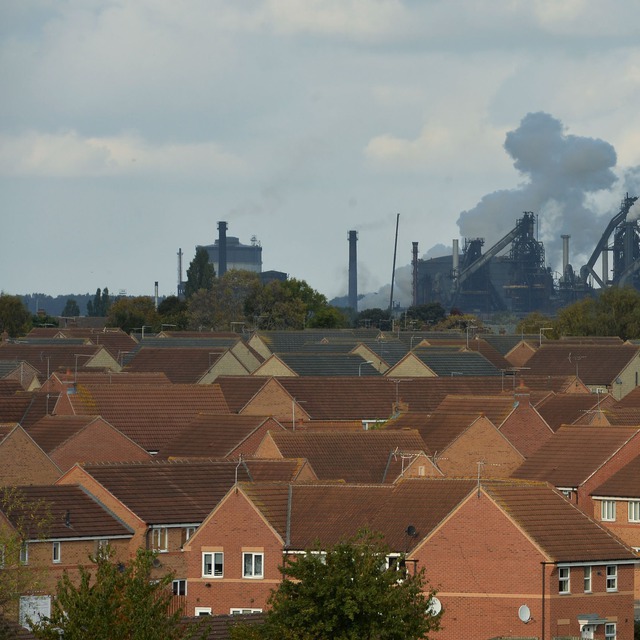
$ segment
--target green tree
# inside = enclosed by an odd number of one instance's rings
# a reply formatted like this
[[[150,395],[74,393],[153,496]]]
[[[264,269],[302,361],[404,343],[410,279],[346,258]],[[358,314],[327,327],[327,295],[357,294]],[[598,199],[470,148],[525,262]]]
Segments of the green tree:
[[[107,325],[113,327],[119,327],[125,331],[129,332],[134,329],[138,329],[143,326],[158,329],[158,315],[156,310],[154,301],[148,296],[140,296],[138,297],[124,297],[120,298],[110,306],[109,313],[107,317]]]
[[[9,617],[17,617],[19,599],[21,595],[36,592],[41,586],[45,571],[44,567],[36,567],[33,563],[25,564],[20,559],[21,552],[28,540],[43,540],[47,538],[51,520],[51,512],[48,506],[42,501],[29,500],[18,487],[5,487],[0,490],[0,512],[7,520],[0,519],[0,556],[2,560],[0,564],[0,614]],[[15,637],[4,625],[0,625],[0,639]]]
[[[323,328],[327,329],[344,328],[348,327],[350,323],[348,315],[340,309],[336,307],[328,305],[314,313],[307,325],[312,328]]]
[[[87,315],[93,317],[107,317],[112,302],[110,296],[108,288],[106,286],[102,291],[99,287],[96,291],[93,301],[87,301]]]
[[[61,314],[64,317],[76,317],[80,315],[80,310],[77,302],[75,299],[69,298],[66,302]]]
[[[557,339],[557,334],[555,328],[555,320],[537,311],[530,313],[519,321],[516,326],[516,334],[522,334],[539,335],[542,328],[547,328],[542,334],[547,338]]]
[[[19,296],[16,296],[0,293],[0,333],[7,332],[10,337],[15,338],[26,334],[31,329],[32,323],[32,317]]]
[[[389,330],[392,324],[391,315],[388,309],[384,310],[380,308],[369,308],[358,313],[357,320],[357,326],[362,327],[369,327],[378,328],[382,330]]]
[[[423,326],[430,327],[445,319],[446,315],[446,311],[439,302],[434,302],[408,307],[406,314],[406,318],[408,322],[413,321],[417,321],[419,329]]]
[[[215,276],[215,271],[213,265],[209,260],[209,256],[207,250],[200,246],[196,248],[196,253],[187,270],[187,280],[185,286],[185,295],[187,299],[202,289],[209,291],[213,288],[213,284]]]
[[[90,559],[94,566],[92,570],[79,565],[79,580],[76,585],[66,572],[58,583],[51,609],[51,616],[34,625],[33,632],[36,638],[48,640],[59,640],[61,636],[68,640],[173,640],[193,637],[194,630],[185,628],[180,621],[181,611],[170,613],[172,575],[168,574],[158,579],[150,579],[155,555],[151,551],[140,549],[132,560],[126,564],[115,562],[112,558],[112,550],[107,546]]]
[[[164,328],[171,330],[175,330],[179,331],[187,329],[189,322],[188,310],[186,301],[180,299],[176,296],[167,296],[158,306],[158,314],[161,325],[170,325]]]
[[[335,545],[321,554],[318,549],[308,551],[303,555],[288,555],[281,570],[284,579],[278,588],[272,592],[264,624],[260,626],[241,626],[232,630],[232,639],[237,640],[260,638],[272,640],[409,640],[428,638],[427,633],[438,630],[441,616],[428,614],[431,599],[436,593],[427,587],[423,569],[415,573],[384,569],[389,551],[379,535],[364,530],[353,538]]]

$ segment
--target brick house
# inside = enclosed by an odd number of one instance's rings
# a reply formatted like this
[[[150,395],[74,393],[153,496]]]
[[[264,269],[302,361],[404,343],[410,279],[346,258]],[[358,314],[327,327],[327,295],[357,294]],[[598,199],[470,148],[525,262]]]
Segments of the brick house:
[[[19,424],[0,424],[0,486],[9,486],[35,484],[54,484],[62,473],[61,469]]]
[[[264,609],[270,591],[278,585],[283,554],[335,543],[365,526],[382,533],[393,554],[406,554],[406,566],[424,568],[430,584],[437,589],[443,612],[440,639],[516,637],[556,638],[577,636],[591,624],[596,638],[633,639],[633,569],[637,559],[630,549],[546,484],[495,480],[484,481],[441,479],[405,479],[394,485],[240,483],[228,492],[184,547],[187,558],[188,586],[187,609],[188,614],[254,612]]]

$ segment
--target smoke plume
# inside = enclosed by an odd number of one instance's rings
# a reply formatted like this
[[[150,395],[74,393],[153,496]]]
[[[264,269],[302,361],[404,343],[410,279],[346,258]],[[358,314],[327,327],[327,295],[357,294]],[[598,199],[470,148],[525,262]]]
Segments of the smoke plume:
[[[565,134],[561,121],[544,112],[526,114],[517,129],[507,134],[504,148],[514,161],[514,166],[525,180],[517,189],[499,191],[486,195],[474,208],[461,213],[458,222],[462,238],[483,237],[486,241],[485,247],[490,247],[515,226],[515,221],[527,210],[539,215],[539,238],[545,245],[547,263],[556,269],[560,263],[562,234],[571,234],[572,254],[583,256],[589,254],[597,241],[598,231],[602,226],[602,218],[586,204],[588,195],[604,189],[610,189],[616,180],[612,169],[616,163],[616,152],[612,145],[602,140]]]

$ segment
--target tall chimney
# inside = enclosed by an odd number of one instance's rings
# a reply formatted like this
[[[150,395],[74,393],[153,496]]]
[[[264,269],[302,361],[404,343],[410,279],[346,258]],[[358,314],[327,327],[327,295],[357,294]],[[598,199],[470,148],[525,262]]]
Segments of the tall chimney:
[[[563,241],[563,269],[562,273],[563,277],[566,276],[569,263],[569,243],[570,235],[562,235],[561,237]]]
[[[457,238],[452,240],[453,245],[452,266],[453,276],[455,280],[458,276],[459,264],[459,242]]]
[[[178,255],[178,274],[177,297],[181,297],[183,292],[182,281],[182,257],[183,253],[180,247],[177,255]]]
[[[155,281],[154,289],[155,309],[157,312],[158,308],[158,281]]]
[[[219,241],[218,264],[218,271],[217,276],[221,277],[227,272],[227,244],[226,237],[227,223],[224,221],[218,221]]]
[[[348,232],[349,250],[349,266],[348,289],[348,306],[356,312],[357,312],[358,295],[357,284],[357,244],[358,236],[357,231],[353,230]]]
[[[418,296],[418,242],[412,242],[412,302],[413,306],[417,306],[418,302],[417,300]]]

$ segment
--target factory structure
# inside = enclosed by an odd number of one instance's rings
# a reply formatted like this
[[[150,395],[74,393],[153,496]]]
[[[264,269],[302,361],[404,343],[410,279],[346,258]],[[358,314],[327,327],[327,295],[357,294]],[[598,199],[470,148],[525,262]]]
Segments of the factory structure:
[[[412,293],[414,306],[437,301],[447,309],[456,308],[469,313],[488,314],[503,311],[521,314],[537,311],[552,313],[557,309],[610,286],[632,286],[640,290],[640,227],[637,217],[628,214],[637,199],[627,194],[621,203],[620,210],[610,221],[587,263],[577,273],[570,262],[570,235],[563,235],[563,255],[562,272],[558,279],[554,279],[554,273],[546,263],[543,243],[537,239],[537,216],[532,212],[523,212],[509,232],[491,247],[485,250],[483,238],[466,238],[461,252],[457,240],[453,241],[452,255],[425,260],[418,258],[418,243],[414,242],[412,252]]]

